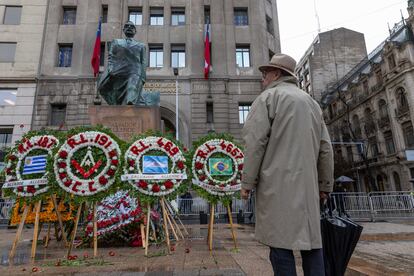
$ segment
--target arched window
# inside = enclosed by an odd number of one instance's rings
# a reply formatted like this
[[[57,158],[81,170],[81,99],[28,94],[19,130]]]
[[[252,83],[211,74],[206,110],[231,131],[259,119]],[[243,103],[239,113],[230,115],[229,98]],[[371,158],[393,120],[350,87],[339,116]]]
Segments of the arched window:
[[[377,186],[379,190],[380,191],[384,191],[385,189],[384,185],[384,181],[382,175],[378,174],[380,175],[377,175]]]
[[[402,190],[401,185],[400,178],[398,173],[394,171],[393,173],[394,183],[395,189],[396,191],[400,191]]]
[[[387,118],[388,118],[388,114],[386,101],[384,99],[380,99],[378,104],[379,110],[380,119]]]
[[[352,125],[354,133],[356,137],[356,138],[360,138],[361,136],[361,130],[360,121],[358,115],[355,114],[352,118]]]
[[[375,133],[376,128],[372,113],[370,108],[366,108],[364,112],[364,117],[365,122],[364,129],[367,135],[368,136]]]
[[[399,110],[400,111],[405,112],[403,111],[408,111],[408,104],[406,96],[405,89],[401,87],[399,87],[396,91],[397,102],[397,106]]]

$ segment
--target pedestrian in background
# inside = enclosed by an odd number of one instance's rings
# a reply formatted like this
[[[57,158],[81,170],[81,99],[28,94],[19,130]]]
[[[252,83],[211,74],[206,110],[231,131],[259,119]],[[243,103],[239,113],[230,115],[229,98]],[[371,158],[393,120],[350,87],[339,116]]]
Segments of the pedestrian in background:
[[[297,87],[294,71],[297,62],[288,55],[275,54],[269,64],[259,67],[263,75],[262,81],[264,90],[253,103],[244,126],[242,135],[245,143],[245,154],[241,196],[247,199],[251,190],[256,189],[256,223],[255,232],[257,240],[270,247],[270,258],[275,274],[285,276],[296,275],[295,259],[292,250],[301,250],[304,275],[314,276],[325,275],[320,224],[320,198],[327,198],[327,194],[333,190],[333,151],[320,106],[308,94]]]

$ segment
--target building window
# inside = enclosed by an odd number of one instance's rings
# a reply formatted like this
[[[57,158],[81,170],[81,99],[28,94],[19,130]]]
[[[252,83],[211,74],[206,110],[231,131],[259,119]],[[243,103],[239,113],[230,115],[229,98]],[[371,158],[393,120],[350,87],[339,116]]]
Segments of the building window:
[[[239,104],[239,124],[243,124],[245,123],[249,112],[251,108],[251,104],[249,103],[245,104]]]
[[[347,157],[349,162],[352,163],[354,162],[353,151],[351,146],[347,146],[346,151],[347,149]]]
[[[7,88],[5,89],[0,88],[0,106],[15,106],[16,104],[17,93],[17,89],[11,89]]]
[[[368,94],[369,90],[369,88],[368,81],[366,80],[364,81],[363,82],[363,89],[364,93]]]
[[[129,21],[133,22],[136,25],[142,25],[142,8],[140,7],[133,7],[129,8]]]
[[[0,171],[4,168],[5,164],[3,161],[5,160],[6,153],[5,149],[11,146],[12,139],[13,129],[12,127],[4,128],[6,127],[0,127]]]
[[[250,67],[250,48],[251,47],[247,46],[236,45],[236,63],[238,67]]]
[[[164,25],[164,11],[162,7],[154,7],[150,8],[150,25]]]
[[[411,122],[407,122],[402,125],[404,137],[405,142],[406,146],[406,148],[414,148],[414,132],[413,127]]]
[[[397,104],[398,110],[402,113],[406,111],[408,111],[409,107],[408,108],[408,103],[405,94],[405,89],[401,87],[399,88],[398,88],[396,92],[397,96]]]
[[[266,23],[267,31],[274,36],[274,28],[273,19],[270,17],[266,15]]]
[[[21,15],[22,7],[20,6],[6,6],[5,9],[3,24],[8,25],[19,25],[21,21]]]
[[[414,166],[413,168],[409,168],[411,177],[411,179],[414,179]]]
[[[108,6],[106,5],[102,5],[102,23],[107,23],[108,21]]]
[[[235,8],[234,11],[234,25],[239,26],[243,26],[248,25],[248,9],[246,8]]]
[[[205,122],[209,123],[213,123],[214,121],[214,113],[213,102],[207,102],[206,105],[206,109],[207,121]]]
[[[204,6],[204,24],[209,24],[211,23],[210,12],[210,6],[206,6],[208,5]]]
[[[77,11],[76,7],[63,7],[63,19],[62,24],[65,25],[72,25],[76,24],[76,11]]]
[[[378,145],[376,137],[374,137],[369,139],[369,143],[372,155],[372,157],[376,157],[380,154],[379,153]]]
[[[380,99],[378,104],[379,106],[379,111],[380,119],[387,118],[388,118],[388,114],[386,101],[382,99]]]
[[[392,55],[389,55],[387,59],[388,61],[389,69],[392,70],[396,65],[394,54],[390,54]]]
[[[163,67],[163,46],[161,45],[149,45],[149,67],[160,68],[158,67]]]
[[[0,63],[13,63],[15,59],[15,57],[16,47],[17,43],[11,42],[0,42]]]
[[[174,68],[180,68],[185,67],[186,63],[185,45],[171,45],[171,66]]]
[[[51,114],[50,125],[55,126],[61,126],[65,123],[66,113],[66,104],[52,104],[51,107]]]
[[[395,145],[393,139],[392,132],[390,131],[384,133],[384,138],[386,146],[387,154],[394,154],[395,152]]]
[[[101,42],[100,49],[101,54],[100,55],[100,66],[104,66],[105,62],[105,42]]]
[[[381,69],[379,69],[379,70],[375,72],[376,78],[377,83],[380,85],[382,85],[383,81],[383,78]]]
[[[175,26],[180,25],[185,25],[186,22],[185,17],[185,8],[178,7],[176,8],[171,8],[171,25]]]
[[[73,46],[70,44],[60,44],[59,46],[58,63],[58,67],[71,67],[72,53]]]

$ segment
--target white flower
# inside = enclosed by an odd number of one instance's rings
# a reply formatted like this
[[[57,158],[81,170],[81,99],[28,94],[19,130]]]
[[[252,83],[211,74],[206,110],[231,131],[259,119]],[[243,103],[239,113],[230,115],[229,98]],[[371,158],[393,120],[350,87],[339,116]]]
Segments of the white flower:
[[[160,188],[162,189],[160,190],[165,190],[166,189],[164,185],[163,184]]]

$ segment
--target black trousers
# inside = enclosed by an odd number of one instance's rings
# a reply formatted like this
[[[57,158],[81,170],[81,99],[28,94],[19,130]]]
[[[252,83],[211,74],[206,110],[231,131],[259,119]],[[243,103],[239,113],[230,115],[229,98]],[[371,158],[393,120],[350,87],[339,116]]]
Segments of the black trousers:
[[[283,249],[270,247],[270,261],[271,261],[275,276],[296,276],[296,268],[294,255],[292,250]],[[312,250],[301,250],[302,261],[302,265],[304,276],[325,276],[323,253],[322,249],[314,249]]]

